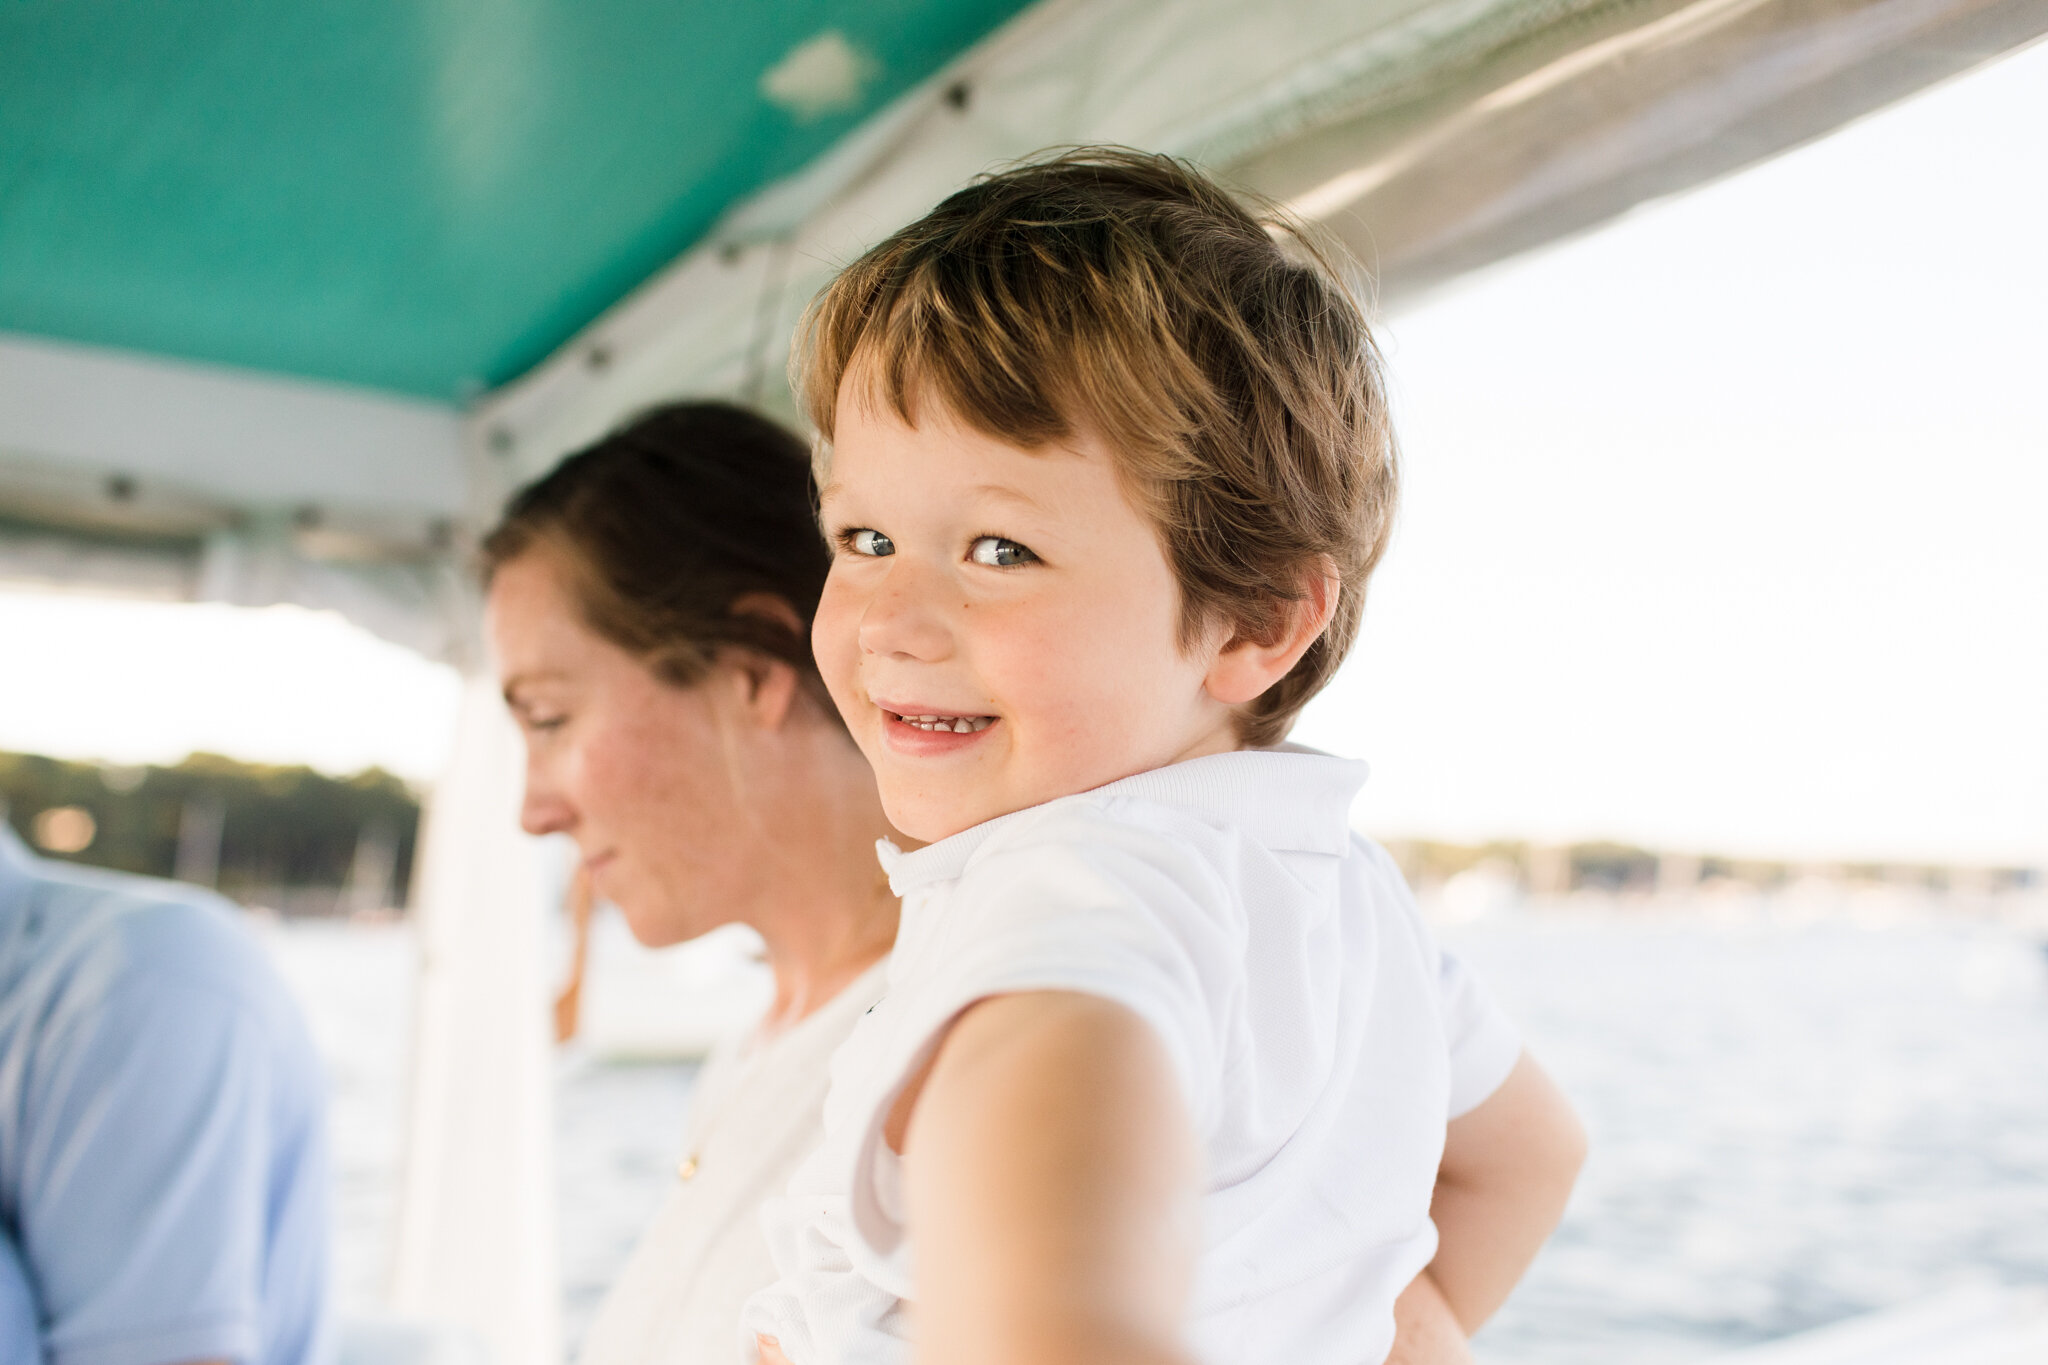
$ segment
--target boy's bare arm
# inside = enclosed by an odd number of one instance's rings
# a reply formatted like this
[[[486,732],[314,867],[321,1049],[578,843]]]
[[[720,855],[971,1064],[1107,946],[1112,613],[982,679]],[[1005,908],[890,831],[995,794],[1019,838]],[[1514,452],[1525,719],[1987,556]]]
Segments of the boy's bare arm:
[[[992,998],[975,1005],[952,1027],[914,1102],[907,1126],[905,1170],[909,1221],[917,1244],[917,1361],[962,1365],[1181,1365],[1181,1323],[1198,1244],[1199,1157],[1189,1117],[1164,1048],[1149,1026],[1121,1005],[1073,992],[1036,992]]]
[[[1584,1131],[1564,1096],[1526,1051],[1504,1083],[1476,1108],[1450,1123],[1431,1211],[1440,1234],[1439,1250],[1428,1271],[1467,1334],[1474,1333],[1499,1308],[1559,1221],[1587,1150]]]
[[[1383,1365],[1474,1365],[1466,1332],[1427,1270],[1423,1271],[1397,1299],[1394,1308],[1396,1331],[1394,1343]]]

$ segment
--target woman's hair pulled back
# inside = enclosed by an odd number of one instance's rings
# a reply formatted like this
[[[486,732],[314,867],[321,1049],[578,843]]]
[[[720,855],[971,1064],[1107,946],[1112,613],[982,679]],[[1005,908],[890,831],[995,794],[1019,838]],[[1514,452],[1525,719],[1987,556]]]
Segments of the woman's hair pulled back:
[[[770,420],[736,406],[715,402],[677,402],[646,411],[517,492],[480,547],[485,582],[503,566],[529,553],[549,553],[566,573],[566,584],[591,629],[644,662],[659,678],[681,687],[701,679],[720,647],[743,647],[791,665],[832,715],[807,639],[831,558],[817,528],[807,443]],[[803,628],[739,605],[751,595],[769,595],[788,604]]]

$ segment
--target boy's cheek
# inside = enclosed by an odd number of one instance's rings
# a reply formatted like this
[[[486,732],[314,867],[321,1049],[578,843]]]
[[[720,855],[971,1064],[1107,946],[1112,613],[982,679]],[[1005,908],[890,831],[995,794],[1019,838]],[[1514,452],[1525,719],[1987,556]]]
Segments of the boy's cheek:
[[[828,590],[814,617],[811,638],[813,655],[829,693],[851,727],[856,719],[851,710],[858,700],[858,614],[847,610],[843,597],[836,602]]]

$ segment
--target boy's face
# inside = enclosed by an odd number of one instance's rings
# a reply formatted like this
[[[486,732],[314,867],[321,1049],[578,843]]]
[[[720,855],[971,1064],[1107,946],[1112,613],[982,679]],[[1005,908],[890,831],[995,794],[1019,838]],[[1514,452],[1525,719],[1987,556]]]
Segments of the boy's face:
[[[929,398],[913,428],[883,401],[841,386],[830,483],[823,491],[822,514],[835,556],[814,624],[813,643],[828,688],[876,774],[889,820],[912,837],[934,841],[998,816],[1181,760],[1236,748],[1229,710],[1204,689],[1219,643],[1179,647],[1179,589],[1153,528],[1127,498],[1103,443],[1083,434],[1059,449],[1029,452],[975,431]]]

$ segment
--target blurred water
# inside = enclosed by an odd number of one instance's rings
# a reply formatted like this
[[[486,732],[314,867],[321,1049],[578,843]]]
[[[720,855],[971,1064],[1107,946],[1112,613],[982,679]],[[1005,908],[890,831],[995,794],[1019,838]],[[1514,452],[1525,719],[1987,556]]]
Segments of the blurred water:
[[[1593,1152],[1563,1227],[1506,1310],[1480,1338],[1486,1359],[1498,1362],[1624,1361],[1639,1365],[1687,1361],[1987,1278],[2048,1283],[2048,957],[2030,935],[1991,926],[1938,922],[1870,929],[1839,922],[1734,924],[1603,915],[1479,924],[1444,934],[1484,975],[1583,1113]]]
[[[567,1060],[558,1076],[557,1165],[562,1214],[561,1239],[564,1335],[573,1356],[603,1296],[675,1176],[685,1115],[698,1068],[695,1063],[603,1063],[580,1057]]]
[[[1479,1346],[1492,1365],[1674,1365],[1982,1279],[2048,1283],[2048,957],[2032,932],[1973,918],[1909,917],[1866,926],[1844,919],[1558,910],[1503,914],[1441,931],[1479,969],[1580,1108],[1593,1138],[1592,1157],[1562,1230]],[[410,950],[403,932],[310,925],[273,935],[286,970],[306,999],[335,1078],[343,1306],[373,1307],[384,1276],[402,1087]],[[573,1343],[668,1181],[695,1070],[686,1064],[611,1065],[572,1055],[560,1070],[559,1144],[566,1332]]]
[[[337,1293],[343,1312],[358,1313],[379,1309],[388,1278],[402,1137],[415,960],[410,932],[400,924],[352,924],[323,921],[263,922],[273,958],[302,1003],[329,1074],[331,1130],[336,1174],[334,1272]]]

